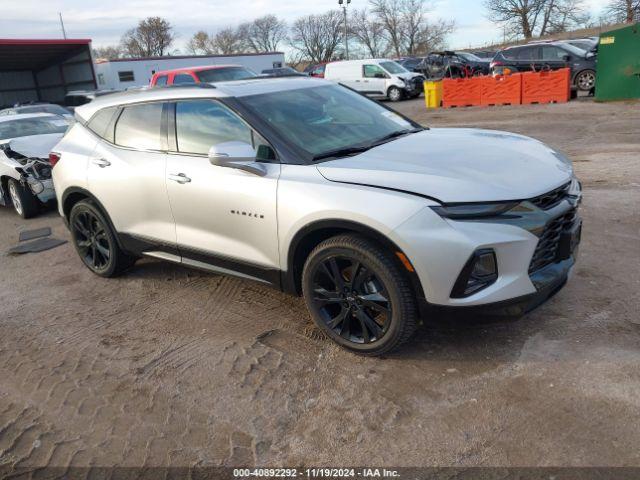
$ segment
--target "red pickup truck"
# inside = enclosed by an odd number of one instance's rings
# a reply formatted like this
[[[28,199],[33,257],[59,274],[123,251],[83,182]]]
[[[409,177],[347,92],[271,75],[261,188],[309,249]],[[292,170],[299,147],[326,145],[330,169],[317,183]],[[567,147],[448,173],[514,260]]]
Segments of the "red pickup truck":
[[[185,84],[204,83],[208,83],[235,80],[240,80],[248,78],[253,78],[258,75],[249,69],[238,65],[218,65],[210,66],[189,67],[157,72],[153,76],[150,83],[151,86],[159,86]]]

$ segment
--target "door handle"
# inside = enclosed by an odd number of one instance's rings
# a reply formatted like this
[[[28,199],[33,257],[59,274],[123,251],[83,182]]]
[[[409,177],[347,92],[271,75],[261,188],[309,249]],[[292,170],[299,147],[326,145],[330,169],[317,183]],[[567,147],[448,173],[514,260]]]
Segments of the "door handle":
[[[93,164],[99,166],[100,168],[104,168],[110,166],[111,164],[108,160],[100,158],[94,158],[92,161]]]
[[[169,179],[176,182],[180,184],[183,184],[191,182],[191,178],[187,177],[184,173],[179,173],[177,174],[171,174],[169,175]]]

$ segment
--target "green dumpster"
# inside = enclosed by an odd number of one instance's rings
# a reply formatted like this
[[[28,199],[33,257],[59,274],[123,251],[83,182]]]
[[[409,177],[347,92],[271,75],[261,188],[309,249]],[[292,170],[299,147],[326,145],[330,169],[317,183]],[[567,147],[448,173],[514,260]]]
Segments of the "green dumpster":
[[[596,100],[604,101],[640,98],[640,22],[633,25],[601,34],[599,44],[597,66],[596,89]]]

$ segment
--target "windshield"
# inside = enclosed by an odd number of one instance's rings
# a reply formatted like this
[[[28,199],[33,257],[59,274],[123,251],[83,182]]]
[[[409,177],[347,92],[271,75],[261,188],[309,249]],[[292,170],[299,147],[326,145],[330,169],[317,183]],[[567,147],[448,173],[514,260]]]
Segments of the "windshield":
[[[273,92],[243,97],[238,97],[238,101],[263,121],[276,129],[281,136],[312,157],[319,157],[338,150],[369,145],[390,135],[414,131],[416,127],[404,118],[355,92],[337,85],[325,86]]]
[[[40,105],[36,106],[20,107],[18,110],[19,113],[48,113],[60,115],[69,115],[70,113],[69,111],[57,105]]]
[[[383,68],[388,72],[392,74],[396,74],[407,73],[409,71],[399,64],[393,61],[387,61],[385,62],[381,62],[380,65]]]
[[[24,119],[16,118],[15,120],[0,122],[0,140],[10,139],[27,136],[60,133],[65,133],[69,125],[63,118],[54,118],[42,117],[40,118],[30,118]]]
[[[471,53],[463,52],[458,52],[457,55],[463,58],[468,61],[483,61],[481,58]]]
[[[585,57],[587,53],[588,52],[575,46],[570,44],[564,43],[559,45],[558,46],[568,51],[573,54],[581,57]]]
[[[195,72],[200,82],[207,83],[239,80],[257,77],[256,73],[244,67],[229,67],[227,68],[219,68]]]

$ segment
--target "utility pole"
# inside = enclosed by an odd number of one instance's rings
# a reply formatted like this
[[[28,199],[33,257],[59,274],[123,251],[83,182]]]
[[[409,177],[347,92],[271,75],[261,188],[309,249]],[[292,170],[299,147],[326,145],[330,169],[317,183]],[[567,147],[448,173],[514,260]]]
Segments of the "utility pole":
[[[62,30],[64,40],[65,39],[67,39],[66,33],[62,16],[61,12],[59,12],[59,17]]]
[[[338,4],[343,7],[344,17],[344,32],[345,50],[346,60],[349,60],[348,34],[347,15],[347,7],[351,2],[351,0],[338,0]]]

